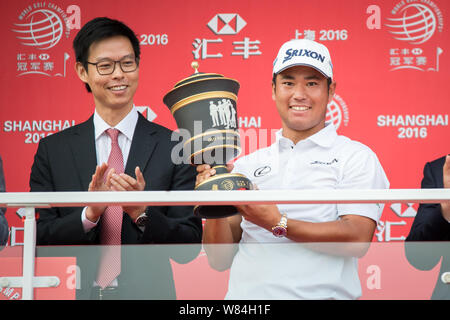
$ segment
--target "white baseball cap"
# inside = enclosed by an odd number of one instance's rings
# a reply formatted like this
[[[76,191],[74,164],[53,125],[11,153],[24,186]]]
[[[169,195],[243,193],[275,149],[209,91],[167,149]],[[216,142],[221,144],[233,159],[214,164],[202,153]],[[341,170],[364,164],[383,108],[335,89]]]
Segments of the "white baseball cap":
[[[273,74],[277,74],[291,67],[300,65],[307,66],[314,68],[323,74],[327,78],[333,78],[333,68],[329,51],[324,45],[309,39],[295,39],[287,42],[282,45],[273,64]]]

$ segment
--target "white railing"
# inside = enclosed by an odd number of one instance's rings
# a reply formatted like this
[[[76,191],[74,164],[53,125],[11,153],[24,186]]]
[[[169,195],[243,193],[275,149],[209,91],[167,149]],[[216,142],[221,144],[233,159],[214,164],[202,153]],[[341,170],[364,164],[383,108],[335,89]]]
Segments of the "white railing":
[[[275,203],[280,204],[305,203],[385,203],[389,202],[406,203],[437,203],[450,200],[450,189],[381,189],[359,190],[347,189],[343,190],[330,189],[332,190],[268,190],[230,191],[161,191],[95,192],[36,192],[0,193],[0,206],[13,207],[63,207],[108,204],[119,205],[123,204],[132,205],[205,205],[244,204],[248,203],[259,204]]]
[[[145,205],[150,206],[177,205],[217,205],[258,204],[293,204],[348,203],[438,203],[450,200],[450,189],[397,189],[367,190],[336,190],[274,190],[230,191],[151,191],[129,192],[18,192],[0,193],[0,207],[25,208],[23,264],[22,277],[6,277],[0,278],[0,287],[22,287],[22,299],[29,300],[33,299],[33,288],[38,287],[50,287],[59,285],[59,279],[55,277],[34,277],[36,238],[36,231],[35,208],[84,206],[93,205]],[[450,282],[450,276],[441,275]]]

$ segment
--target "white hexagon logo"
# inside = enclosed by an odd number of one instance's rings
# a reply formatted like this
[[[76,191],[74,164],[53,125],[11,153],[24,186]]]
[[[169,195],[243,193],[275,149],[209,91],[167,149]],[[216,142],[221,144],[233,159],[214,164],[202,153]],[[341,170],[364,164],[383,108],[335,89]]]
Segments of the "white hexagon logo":
[[[238,33],[245,27],[247,23],[236,13],[230,14],[217,14],[209,21],[207,25],[215,34],[220,35],[234,35]]]

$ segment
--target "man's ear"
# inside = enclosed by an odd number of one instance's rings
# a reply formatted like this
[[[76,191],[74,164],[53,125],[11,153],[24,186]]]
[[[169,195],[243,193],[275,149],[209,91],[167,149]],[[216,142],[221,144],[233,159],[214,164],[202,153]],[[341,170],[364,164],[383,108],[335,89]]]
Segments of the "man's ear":
[[[87,71],[81,62],[76,62],[75,66],[75,70],[77,74],[81,81],[82,81],[85,83],[87,83],[88,78]]]
[[[272,83],[272,98],[275,102],[276,94],[276,85],[273,81]]]
[[[332,100],[334,96],[336,88],[336,84],[337,85],[335,81],[332,81],[332,82],[329,87],[328,98],[328,102],[329,104]]]

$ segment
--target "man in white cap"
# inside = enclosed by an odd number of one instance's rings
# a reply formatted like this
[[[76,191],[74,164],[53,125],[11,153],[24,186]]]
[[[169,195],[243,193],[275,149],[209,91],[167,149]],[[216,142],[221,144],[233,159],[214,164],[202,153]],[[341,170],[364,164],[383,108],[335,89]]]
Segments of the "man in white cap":
[[[226,218],[206,220],[203,237],[209,262],[214,269],[225,269],[231,266],[229,286],[226,298],[233,299],[355,299],[361,296],[361,285],[358,277],[357,258],[365,255],[384,207],[380,204],[350,204],[312,204],[244,205],[236,206],[240,214]],[[289,41],[282,45],[274,62],[273,71],[272,96],[282,121],[282,128],[277,133],[275,143],[239,159],[230,168],[249,177],[259,190],[284,189],[335,189],[381,189],[389,187],[389,182],[377,157],[367,146],[337,134],[334,125],[326,122],[327,105],[331,102],[337,85],[333,78],[333,67],[328,49],[323,45],[311,40],[301,39]],[[207,165],[197,166],[197,184],[216,173]],[[221,246],[208,244],[238,243],[241,245]]]

